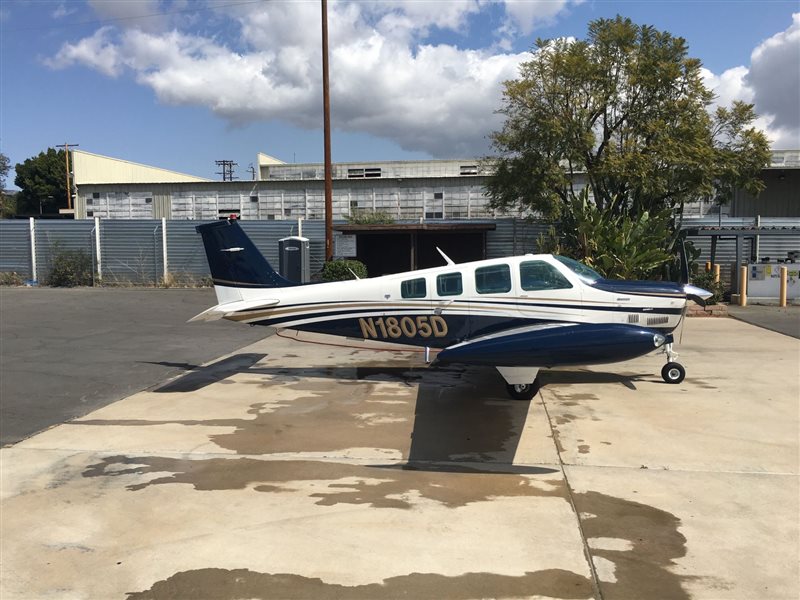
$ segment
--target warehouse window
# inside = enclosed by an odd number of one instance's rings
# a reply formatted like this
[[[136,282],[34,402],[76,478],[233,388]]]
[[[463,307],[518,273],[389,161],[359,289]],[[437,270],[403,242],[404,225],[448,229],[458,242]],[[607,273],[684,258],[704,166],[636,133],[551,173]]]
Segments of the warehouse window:
[[[377,178],[381,177],[381,168],[367,168],[365,169],[364,170],[364,176],[368,178]]]
[[[443,198],[443,192],[435,192],[434,195],[434,200],[442,200]]]
[[[92,198],[97,199],[101,198],[100,197],[100,193],[96,192],[95,191],[92,195]]]
[[[259,197],[256,195],[251,195],[250,197],[250,201],[253,202],[257,202],[259,201]]]
[[[89,205],[93,205],[93,200],[91,198],[87,198],[86,200],[86,204]]]
[[[149,204],[152,203],[152,198],[146,198],[145,201],[145,203]]]
[[[348,178],[363,178],[364,176],[364,169],[362,168],[350,168],[352,169],[348,169]]]
[[[478,169],[477,165],[461,165],[460,168],[460,175],[464,176],[465,175],[478,175]]]
[[[87,211],[87,217],[93,217],[93,211]]]

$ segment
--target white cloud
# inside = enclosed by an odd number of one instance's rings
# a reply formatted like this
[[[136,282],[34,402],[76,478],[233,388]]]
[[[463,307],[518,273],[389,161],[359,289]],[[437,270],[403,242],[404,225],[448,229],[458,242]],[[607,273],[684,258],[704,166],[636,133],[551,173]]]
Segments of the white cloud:
[[[467,26],[469,16],[487,8],[487,4],[466,0],[455,2],[338,2],[329,4],[332,112],[334,128],[345,131],[360,132],[390,139],[409,151],[423,151],[437,157],[475,156],[489,152],[488,133],[499,128],[503,120],[493,112],[501,106],[502,81],[516,77],[518,66],[530,54],[468,49],[427,42],[429,27],[460,30]],[[320,12],[317,2],[277,2],[236,7],[228,12],[228,29],[233,22],[240,36],[223,43],[220,39],[177,31],[143,30],[126,21],[124,29],[103,28],[90,37],[63,46],[56,56],[45,62],[55,69],[80,64],[113,77],[128,69],[138,82],[151,88],[162,103],[203,106],[236,125],[262,120],[283,120],[305,128],[321,128],[321,64],[319,42]],[[94,3],[96,10],[113,10],[108,5],[129,3]],[[544,6],[548,15],[554,15],[566,2],[558,2],[558,9]],[[149,9],[139,8],[137,14],[152,14]]]
[[[788,29],[769,38],[756,47],[751,55],[750,67],[738,66],[727,70],[718,76],[703,68],[704,83],[716,94],[715,106],[729,106],[735,99],[754,104],[756,112],[760,115],[755,124],[767,133],[774,149],[800,149],[800,12],[793,15],[793,23]]]
[[[78,9],[74,7],[68,8],[64,2],[62,2],[52,11],[51,15],[53,19],[60,19],[75,13]]]
[[[800,129],[800,13],[794,13],[792,24],[786,31],[776,34],[757,47],[752,53],[750,70],[746,78],[748,85],[753,89],[756,106],[761,111],[774,116],[773,126],[790,129]]]
[[[44,63],[52,68],[63,68],[78,64],[92,68],[110,77],[117,77],[121,71],[121,58],[117,46],[110,39],[111,27],[103,27],[95,32],[92,36],[85,38],[74,44],[64,44],[55,57],[45,59]]]

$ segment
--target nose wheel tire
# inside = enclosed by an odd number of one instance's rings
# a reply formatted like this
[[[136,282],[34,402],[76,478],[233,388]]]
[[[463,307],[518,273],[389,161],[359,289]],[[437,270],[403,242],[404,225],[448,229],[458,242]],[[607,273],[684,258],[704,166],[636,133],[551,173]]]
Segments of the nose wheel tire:
[[[685,370],[683,366],[676,362],[669,362],[662,368],[661,375],[666,383],[675,384],[681,383],[685,377]]]
[[[507,384],[506,386],[507,392],[512,399],[519,400],[530,401],[539,390],[538,377],[533,383],[527,384]]]

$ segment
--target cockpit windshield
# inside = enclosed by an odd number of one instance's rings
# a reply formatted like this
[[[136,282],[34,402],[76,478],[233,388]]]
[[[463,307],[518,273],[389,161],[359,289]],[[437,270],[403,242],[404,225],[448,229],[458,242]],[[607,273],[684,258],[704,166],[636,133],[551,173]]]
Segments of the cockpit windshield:
[[[602,276],[591,268],[582,263],[568,257],[557,255],[553,257],[566,266],[583,280],[590,284],[602,279]]]

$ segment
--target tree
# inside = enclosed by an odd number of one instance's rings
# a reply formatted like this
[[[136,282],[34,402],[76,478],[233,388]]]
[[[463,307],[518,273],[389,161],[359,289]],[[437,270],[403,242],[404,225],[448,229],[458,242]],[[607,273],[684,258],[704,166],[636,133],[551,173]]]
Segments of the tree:
[[[15,183],[21,190],[17,195],[17,205],[19,213],[29,215],[58,213],[58,208],[64,208],[68,206],[65,186],[66,178],[66,168],[64,151],[48,148],[46,152],[41,152],[38,156],[27,159],[22,163],[18,163],[15,167],[16,173]]]
[[[547,217],[555,218],[578,197],[584,180],[598,209],[630,219],[671,209],[680,213],[685,202],[703,197],[726,201],[738,186],[756,194],[764,187],[758,175],[771,156],[766,135],[751,126],[756,116],[751,105],[738,102],[709,114],[714,95],[702,84],[700,60],[689,57],[685,40],[618,16],[614,19],[600,19],[589,23],[587,40],[538,40],[532,58],[521,66],[519,78],[505,83],[502,113],[507,117],[502,130],[492,134],[493,145],[500,155],[486,188],[495,209],[532,209]]]
[[[16,211],[14,196],[7,194],[5,190],[6,182],[10,166],[9,158],[4,154],[0,152],[0,218],[7,218],[13,215]]]

